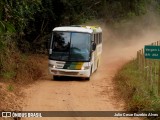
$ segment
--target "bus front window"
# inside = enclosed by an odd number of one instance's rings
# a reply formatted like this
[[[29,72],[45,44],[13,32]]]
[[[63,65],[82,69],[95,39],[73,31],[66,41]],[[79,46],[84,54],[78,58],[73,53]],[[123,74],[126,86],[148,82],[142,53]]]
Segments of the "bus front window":
[[[50,54],[50,58],[54,60],[71,61],[89,61],[90,57],[91,41],[91,35],[87,33],[68,32],[53,32],[53,40],[52,47],[53,51],[51,55]]]
[[[90,40],[90,36],[89,34],[81,33],[71,33],[71,39],[70,54],[70,60],[81,60],[88,61],[90,56],[90,47],[91,41],[90,43],[91,38]]]

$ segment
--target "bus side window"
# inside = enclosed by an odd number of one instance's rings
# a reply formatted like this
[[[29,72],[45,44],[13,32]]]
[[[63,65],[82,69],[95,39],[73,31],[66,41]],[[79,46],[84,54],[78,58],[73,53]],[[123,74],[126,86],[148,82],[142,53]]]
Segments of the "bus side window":
[[[96,34],[96,43],[98,46],[98,34]]]
[[[97,36],[98,34],[98,45],[100,43],[99,34],[98,32]]]
[[[101,43],[100,34],[99,32],[99,45]]]
[[[97,44],[99,44],[98,32],[97,35]]]
[[[98,34],[96,34],[96,38],[97,44],[98,46]]]
[[[96,34],[94,34],[94,43],[96,43]]]
[[[92,38],[91,42],[95,41],[94,40],[94,34],[92,34]]]
[[[100,33],[100,41],[102,44],[102,33]]]
[[[100,44],[100,37],[99,39],[100,34],[98,32],[98,44]]]

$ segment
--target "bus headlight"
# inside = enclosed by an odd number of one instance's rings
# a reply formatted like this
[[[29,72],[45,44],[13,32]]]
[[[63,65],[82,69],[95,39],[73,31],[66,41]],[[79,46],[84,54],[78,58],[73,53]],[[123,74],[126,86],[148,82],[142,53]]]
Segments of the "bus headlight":
[[[54,68],[55,68],[55,65],[51,64],[49,64],[49,67]]]
[[[82,66],[81,70],[85,70],[89,69],[89,66]]]

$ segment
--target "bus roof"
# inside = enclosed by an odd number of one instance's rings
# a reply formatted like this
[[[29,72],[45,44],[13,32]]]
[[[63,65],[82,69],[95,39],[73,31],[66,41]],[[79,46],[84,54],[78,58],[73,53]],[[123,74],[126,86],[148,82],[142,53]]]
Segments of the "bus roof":
[[[83,26],[77,25],[73,25],[75,26],[68,26],[60,27],[56,27],[52,30],[55,31],[67,31],[80,32],[93,33],[97,33],[102,32],[102,29],[100,27],[96,26],[87,26],[81,25]]]

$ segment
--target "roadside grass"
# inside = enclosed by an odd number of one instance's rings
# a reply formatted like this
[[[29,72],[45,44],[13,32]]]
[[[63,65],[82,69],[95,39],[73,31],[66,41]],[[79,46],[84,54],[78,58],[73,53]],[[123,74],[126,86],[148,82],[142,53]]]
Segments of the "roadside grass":
[[[34,55],[21,55],[21,57],[19,61],[17,63],[15,68],[14,68],[16,72],[16,74],[14,78],[13,77],[14,82],[21,84],[29,84],[43,76],[43,71],[44,71],[40,66],[42,60],[44,60],[44,56],[42,57],[39,55],[40,56],[36,55],[38,56]]]
[[[2,72],[1,75],[4,79],[11,79],[17,74],[13,71],[5,71],[7,72]]]
[[[23,103],[23,99],[25,96],[23,93],[24,86],[34,83],[34,81],[38,80],[41,76],[42,77],[47,68],[47,64],[45,63],[47,58],[45,55],[23,55],[19,54],[19,55],[18,59],[14,59],[14,63],[12,59],[11,61],[7,63],[10,64],[10,68],[8,67],[9,65],[5,65],[4,63],[3,67],[0,72],[0,111],[21,111],[21,106]],[[46,66],[46,68],[45,68],[41,66]],[[6,68],[8,69],[3,69]]]
[[[21,109],[21,105],[23,102],[23,98],[24,96],[22,90],[24,87],[25,86],[31,84],[38,79],[43,76],[44,72],[45,70],[46,72],[47,65],[48,64],[44,64],[47,59],[47,56],[45,55],[25,54],[20,52],[16,46],[16,44],[13,39],[9,38],[5,40],[3,40],[0,36],[0,111],[10,111],[10,110],[14,111],[18,110],[19,112]],[[43,66],[41,65],[46,66],[46,68],[42,67]]]
[[[134,111],[138,112],[139,111],[160,111],[160,96],[156,96],[154,93],[149,91],[149,83],[144,79],[143,75],[139,69],[138,68],[138,64],[136,60],[133,60],[129,62],[122,67],[115,76],[114,79],[116,91],[119,92],[119,97],[125,100],[126,104],[126,106],[125,106],[128,111]],[[160,118],[151,118],[151,117],[147,119],[154,120],[160,120]]]
[[[29,84],[34,81],[41,77],[42,77],[43,73],[43,69],[39,66],[46,57],[45,55],[39,55],[23,54],[17,51],[16,49],[12,51],[6,48],[3,52],[0,53],[0,78],[1,78],[0,82],[12,82],[20,84]]]

